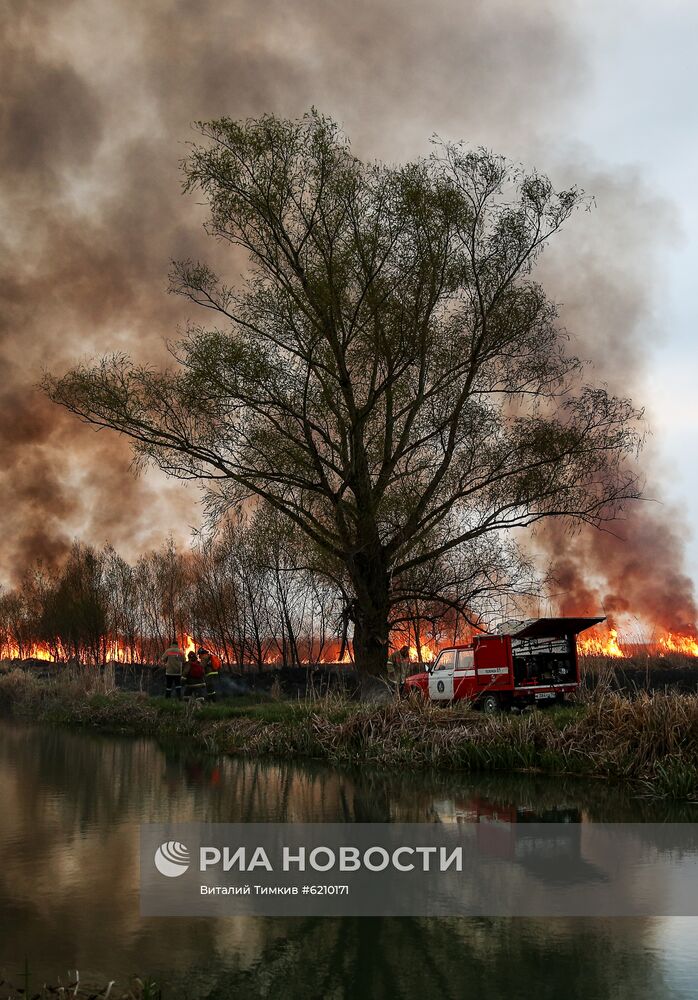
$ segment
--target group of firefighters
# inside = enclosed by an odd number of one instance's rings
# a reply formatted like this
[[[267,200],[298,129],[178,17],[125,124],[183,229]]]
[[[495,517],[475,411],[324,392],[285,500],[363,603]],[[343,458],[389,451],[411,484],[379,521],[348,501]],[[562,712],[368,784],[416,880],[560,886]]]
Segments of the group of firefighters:
[[[181,700],[183,696],[195,700],[212,702],[217,699],[221,661],[218,656],[202,647],[197,652],[191,651],[185,656],[177,641],[173,641],[163,653],[160,661],[165,669],[166,690],[165,697],[171,699],[173,691],[176,698]]]
[[[177,641],[175,639],[162,654],[160,662],[165,667],[166,698],[171,698],[173,691],[176,698],[187,697],[196,700],[215,701],[218,693],[221,660],[218,656],[202,647],[197,652],[191,651],[185,656]],[[390,655],[387,666],[387,679],[397,690],[411,671],[408,646],[403,646]]]

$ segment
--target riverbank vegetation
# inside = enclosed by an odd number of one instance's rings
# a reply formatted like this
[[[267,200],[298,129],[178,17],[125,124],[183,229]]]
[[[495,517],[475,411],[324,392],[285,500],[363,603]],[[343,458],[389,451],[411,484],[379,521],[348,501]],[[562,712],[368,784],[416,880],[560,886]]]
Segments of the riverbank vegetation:
[[[70,1000],[74,998],[86,1000],[162,1000],[162,991],[160,986],[149,978],[142,979],[137,977],[126,987],[114,980],[99,988],[89,983],[82,983],[78,971],[63,984],[59,979],[55,985],[45,983],[38,985],[27,966],[20,974],[21,986],[0,978],[0,997],[4,1000],[42,1000]]]
[[[382,704],[355,702],[340,695],[289,700],[259,694],[202,706],[118,690],[108,672],[74,668],[46,680],[18,668],[0,674],[0,709],[21,718],[72,725],[191,744],[212,753],[323,759],[339,766],[366,765],[394,768],[478,771],[525,771],[590,776],[629,782],[642,794],[698,801],[698,694],[637,691],[632,698],[601,686],[578,702],[557,708],[491,716],[475,712],[464,702],[445,709],[415,698],[388,701]]]

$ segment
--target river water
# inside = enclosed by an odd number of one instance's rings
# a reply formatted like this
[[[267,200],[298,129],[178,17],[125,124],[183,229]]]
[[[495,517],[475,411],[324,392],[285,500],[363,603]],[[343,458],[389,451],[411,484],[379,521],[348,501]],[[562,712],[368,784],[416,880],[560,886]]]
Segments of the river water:
[[[149,975],[165,986],[165,998],[283,997],[294,998],[492,998],[554,1000],[698,998],[698,920],[690,919],[333,919],[307,918],[147,919],[139,917],[139,823],[160,821],[261,822],[399,821],[423,822],[485,819],[590,822],[695,821],[698,807],[655,805],[602,782],[549,780],[541,777],[399,774],[364,770],[349,774],[322,766],[212,757],[160,746],[152,740],[114,738],[4,721],[0,723],[0,977],[17,983],[27,960],[33,982],[55,982],[76,968],[87,983]]]

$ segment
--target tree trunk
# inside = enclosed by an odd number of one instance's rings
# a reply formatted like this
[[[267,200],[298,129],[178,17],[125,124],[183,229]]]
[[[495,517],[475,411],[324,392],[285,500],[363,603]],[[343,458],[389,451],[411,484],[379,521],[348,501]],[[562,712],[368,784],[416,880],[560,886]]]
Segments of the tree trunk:
[[[379,629],[369,620],[375,617],[369,613],[364,617],[357,608],[354,632],[353,646],[356,668],[359,673],[371,676],[382,676],[385,672],[387,664],[388,645],[387,634],[387,622],[384,632],[385,638],[381,640]]]
[[[354,629],[353,644],[355,664],[360,677],[379,677],[385,675],[387,665],[389,630],[388,624],[389,612],[389,576],[381,558],[366,559],[365,564],[358,563],[355,569],[354,580],[356,597],[353,608]]]

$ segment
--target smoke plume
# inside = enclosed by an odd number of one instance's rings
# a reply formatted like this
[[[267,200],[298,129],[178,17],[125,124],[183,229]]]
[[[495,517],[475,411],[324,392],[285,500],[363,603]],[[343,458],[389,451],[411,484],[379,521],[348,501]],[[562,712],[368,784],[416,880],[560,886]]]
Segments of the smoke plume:
[[[121,350],[154,364],[167,363],[165,345],[190,310],[164,292],[170,259],[198,256],[215,262],[220,251],[202,232],[203,208],[181,194],[178,164],[196,118],[255,116],[267,111],[296,117],[313,104],[342,121],[359,155],[395,160],[424,153],[431,133],[485,145],[546,170],[560,186],[572,180],[596,195],[598,207],[551,249],[543,276],[552,296],[564,301],[563,320],[574,335],[574,350],[591,359],[612,387],[625,391],[642,369],[654,261],[645,236],[671,227],[670,214],[634,178],[609,176],[564,142],[564,118],[589,77],[581,42],[564,6],[549,0],[440,0],[428,5],[419,0],[299,0],[295,3],[210,0],[53,0],[9,0],[0,30],[1,176],[0,283],[0,471],[4,528],[0,579],[17,576],[36,560],[59,561],[74,537],[97,543],[110,540],[128,557],[171,532],[183,541],[196,521],[196,494],[151,472],[136,480],[129,471],[130,449],[118,436],[85,428],[33,389],[43,367],[58,371],[85,357]],[[628,542],[608,566],[609,547],[585,532],[566,553],[569,606],[581,602],[580,581],[601,574],[606,586],[589,594],[588,602],[621,589],[639,546],[658,546],[664,578],[675,586],[677,614],[695,620],[689,581],[681,575],[681,546],[662,512],[644,507],[630,515]],[[561,566],[555,532],[541,538]],[[245,264],[227,259],[225,273],[234,278]]]

